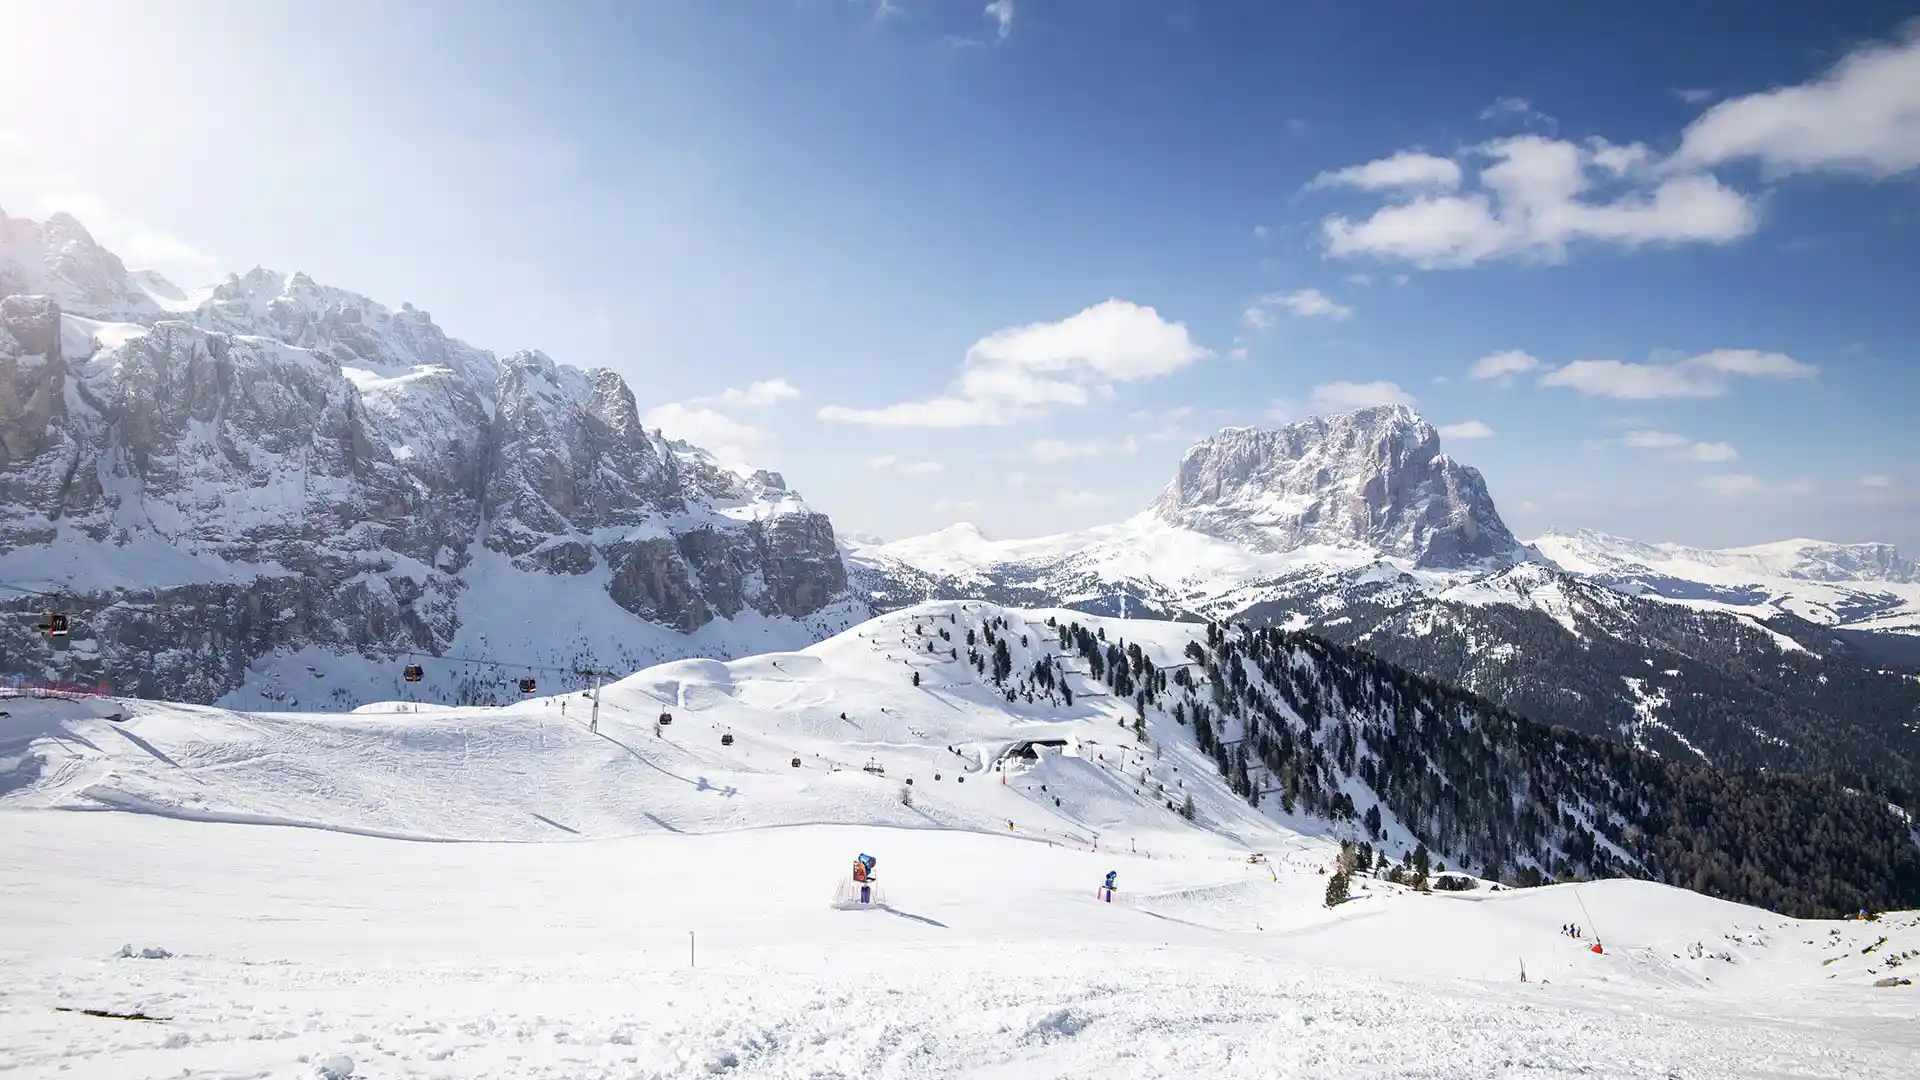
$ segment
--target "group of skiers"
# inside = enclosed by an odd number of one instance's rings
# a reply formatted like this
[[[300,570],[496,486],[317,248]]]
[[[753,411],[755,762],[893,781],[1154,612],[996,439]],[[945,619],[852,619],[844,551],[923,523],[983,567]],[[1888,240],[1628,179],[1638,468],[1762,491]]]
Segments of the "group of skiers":
[[[1565,924],[1562,928],[1563,935],[1576,939],[1582,938],[1582,932],[1580,927],[1576,924]]]

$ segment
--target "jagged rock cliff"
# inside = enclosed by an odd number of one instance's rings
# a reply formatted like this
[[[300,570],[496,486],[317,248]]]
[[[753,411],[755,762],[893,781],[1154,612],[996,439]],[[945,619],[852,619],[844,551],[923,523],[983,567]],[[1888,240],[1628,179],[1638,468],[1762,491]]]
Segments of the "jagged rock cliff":
[[[1307,420],[1274,430],[1232,427],[1194,445],[1184,455],[1177,474],[1152,508],[1166,522],[1230,541],[1256,551],[1279,552],[1315,545],[1366,549],[1433,569],[1457,569],[1521,560],[1524,549],[1502,523],[1480,473],[1441,453],[1437,430],[1404,406],[1384,406]]]
[[[460,654],[509,666],[427,664],[426,694],[495,698],[519,670],[625,667],[684,654],[723,654],[803,643],[866,613],[850,595],[830,523],[772,473],[735,474],[699,449],[644,430],[633,390],[611,370],[578,371],[531,351],[502,358],[449,337],[423,312],[262,270],[230,278],[195,301],[152,275],[132,276],[69,218],[0,221],[0,340],[0,581],[9,585],[0,670],[29,677],[95,681],[181,699],[344,703],[399,692],[399,658]],[[58,652],[23,615],[55,605],[74,612],[75,632]]]

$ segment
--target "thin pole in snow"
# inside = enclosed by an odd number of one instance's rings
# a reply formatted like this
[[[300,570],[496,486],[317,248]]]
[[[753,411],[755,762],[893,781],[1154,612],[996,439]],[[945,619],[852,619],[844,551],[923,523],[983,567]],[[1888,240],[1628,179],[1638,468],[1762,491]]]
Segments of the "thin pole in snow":
[[[695,967],[695,936],[694,931],[689,930],[689,950],[690,968]]]

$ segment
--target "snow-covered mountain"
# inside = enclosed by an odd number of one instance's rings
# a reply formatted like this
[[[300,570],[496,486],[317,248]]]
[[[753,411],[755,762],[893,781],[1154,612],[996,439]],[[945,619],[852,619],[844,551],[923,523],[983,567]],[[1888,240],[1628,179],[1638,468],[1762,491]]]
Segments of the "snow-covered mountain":
[[[1781,611],[1816,624],[1861,630],[1920,634],[1920,568],[1887,544],[1843,544],[1801,539],[1734,549],[1708,550],[1673,544],[1644,543],[1587,530],[1570,533],[1549,532],[1532,545],[1566,570],[1598,579],[1619,590],[1766,617]]]
[[[178,699],[350,703],[393,695],[406,655],[456,654],[518,666],[435,665],[427,689],[449,697],[489,698],[525,674],[567,679],[580,667],[629,669],[687,654],[726,655],[805,644],[865,616],[867,606],[850,594],[829,519],[810,509],[776,472],[731,472],[703,451],[643,429],[632,389],[611,370],[578,371],[532,351],[501,357],[452,338],[410,304],[396,310],[304,277],[257,270],[192,295],[149,275],[132,275],[68,216],[41,224],[0,217],[0,581],[54,595],[11,594],[0,644],[10,673],[117,685]],[[25,615],[55,604],[74,614],[71,648],[56,653]]]
[[[932,592],[947,594],[973,589],[1006,602],[1054,602],[1099,612],[1116,611],[1124,595],[1136,611],[1193,616],[1228,615],[1264,602],[1371,586],[1381,574],[1408,574],[1437,591],[1466,578],[1539,559],[1501,521],[1479,472],[1440,453],[1438,432],[1408,408],[1388,406],[1311,419],[1273,431],[1230,427],[1188,449],[1173,480],[1146,511],[1115,525],[1031,540],[993,541],[970,524],[883,544],[846,543],[850,561],[884,606]]]
[[[1147,511],[1114,525],[1032,540],[997,541],[966,525],[882,544],[843,543],[853,579],[882,608],[934,597],[978,597],[1004,603],[1183,618],[1250,618],[1355,643],[1428,675],[1480,692],[1528,716],[1619,739],[1660,753],[1725,766],[1831,770],[1920,782],[1920,743],[1910,725],[1920,694],[1910,677],[1880,671],[1911,639],[1876,633],[1843,638],[1836,631],[1920,629],[1920,591],[1911,565],[1885,546],[1798,542],[1725,552],[1699,552],[1583,534],[1522,544],[1505,527],[1479,473],[1443,455],[1435,431],[1408,408],[1383,407],[1303,422],[1269,432],[1230,428],[1188,450],[1173,481]]]
[[[1438,432],[1406,406],[1384,406],[1324,417],[1316,417],[1275,430],[1228,428],[1187,450],[1175,477],[1150,509],[1157,520],[1267,554],[1316,547],[1357,549],[1406,560],[1420,568],[1447,570],[1510,564],[1526,554],[1500,520],[1480,473],[1441,453]]]

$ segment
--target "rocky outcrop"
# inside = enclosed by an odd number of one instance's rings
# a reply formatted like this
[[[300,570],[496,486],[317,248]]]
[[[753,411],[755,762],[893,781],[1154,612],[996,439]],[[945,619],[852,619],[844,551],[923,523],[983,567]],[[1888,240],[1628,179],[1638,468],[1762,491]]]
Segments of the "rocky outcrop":
[[[338,691],[340,670],[461,649],[532,653],[573,666],[618,666],[633,638],[653,642],[640,656],[663,659],[675,635],[703,634],[700,651],[727,653],[727,635],[706,632],[715,621],[753,613],[830,633],[864,610],[851,600],[829,520],[806,507],[775,472],[734,473],[697,448],[645,431],[633,390],[613,371],[572,369],[534,351],[501,358],[449,337],[410,304],[395,310],[304,277],[259,270],[227,279],[195,305],[167,311],[75,222],[0,219],[0,284],[41,294],[0,296],[0,578],[38,583],[82,615],[64,653],[17,618],[0,628],[0,666],[13,673],[112,682],[162,696],[210,701],[245,683],[262,657],[311,655],[300,664]],[[44,602],[16,596],[0,603],[27,612]],[[57,296],[85,303],[89,317],[77,317]]]
[[[1441,453],[1437,431],[1405,406],[1385,406],[1308,420],[1274,430],[1230,428],[1189,448],[1174,479],[1152,508],[1167,523],[1234,542],[1259,552],[1279,552],[1317,545],[1366,549],[1411,561],[1422,568],[1457,569],[1524,558],[1524,548],[1502,523],[1480,473]]]

